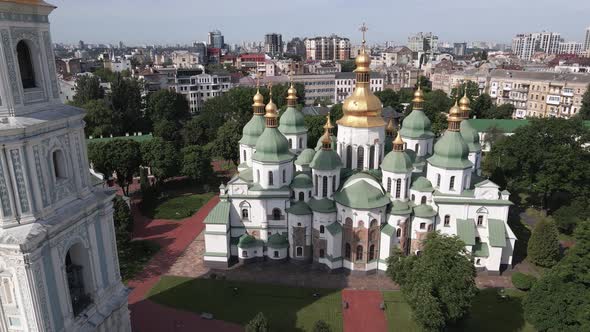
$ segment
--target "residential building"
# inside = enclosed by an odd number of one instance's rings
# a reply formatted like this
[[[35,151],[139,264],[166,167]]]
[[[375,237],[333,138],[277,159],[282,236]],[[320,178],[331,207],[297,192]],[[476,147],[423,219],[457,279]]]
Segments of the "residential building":
[[[81,63],[80,59],[76,58],[70,58],[68,59],[56,59],[56,61],[57,73],[63,75],[75,75],[79,73],[81,73]]]
[[[547,54],[558,54],[560,42],[562,41],[560,34],[551,32],[542,32],[538,33],[517,34],[513,39],[512,44],[512,52],[523,60],[531,60],[536,51],[541,51]]]
[[[590,27],[588,27],[587,29],[586,27],[584,43],[583,49],[587,52],[590,51]]]
[[[144,95],[147,95],[147,93],[153,92],[164,89],[168,89],[175,85],[177,69],[173,67],[165,68],[167,67],[160,67],[156,68],[152,67],[146,67],[142,68],[137,68],[132,71],[132,77],[142,81],[144,84]]]
[[[577,55],[581,53],[582,53],[583,45],[582,43],[573,41],[568,41],[570,42],[560,42],[559,45],[558,54],[573,54]]]
[[[2,38],[0,64],[2,74],[0,78],[0,118],[0,143],[3,147],[3,153],[0,157],[0,260],[1,264],[0,331],[104,331],[131,332],[128,305],[129,290],[121,279],[113,219],[114,190],[95,186],[90,174],[84,126],[85,110],[61,103],[48,15],[56,8],[43,1],[0,1],[0,22]]]
[[[466,56],[467,44],[466,42],[461,42],[463,43],[454,43],[453,46],[453,54],[456,56]]]
[[[328,104],[334,104],[335,74],[304,74],[302,75],[295,75],[292,77],[294,82],[303,84],[305,93],[305,105],[313,105],[317,99],[324,101]]]
[[[215,30],[208,33],[208,47],[213,48],[221,49],[225,48],[224,36],[222,34],[219,30]]]
[[[275,33],[265,34],[265,52],[270,55],[273,56],[282,55],[283,51],[283,46],[282,35],[280,34]]]
[[[327,37],[317,37],[305,39],[306,57],[307,60],[346,60],[351,58],[351,46],[349,38],[344,38],[334,35]]]
[[[286,53],[292,55],[297,55],[301,57],[302,59],[305,58],[306,52],[305,41],[297,37],[291,40],[291,41],[287,43]]]
[[[199,113],[205,102],[209,99],[221,95],[231,89],[232,86],[230,74],[225,72],[220,72],[213,74],[203,73],[199,70],[178,70],[173,90],[184,95],[189,103],[189,106],[192,113]]]
[[[416,68],[407,65],[405,66],[393,66],[380,69],[377,70],[378,73],[383,76],[384,82],[384,89],[392,89],[397,91],[403,88],[414,88],[422,71]]]
[[[341,72],[341,63],[334,61],[307,61],[304,65],[304,69],[305,73],[314,74],[325,74],[336,73]]]
[[[356,77],[355,73],[351,72],[341,72],[335,74],[335,86],[333,99],[335,103],[341,103],[353,93],[355,89],[356,83]],[[384,79],[382,75],[375,73],[371,73],[371,78],[369,82],[369,88],[371,92],[383,91],[384,87]]]
[[[192,47],[189,48],[189,52],[198,54],[198,62],[201,64],[206,64],[207,56],[208,58],[207,51],[207,46],[205,42],[194,42],[192,46]]]
[[[104,62],[104,68],[114,72],[130,71],[132,68],[131,62],[131,58],[129,57],[130,58],[123,56],[119,57],[112,57],[112,58],[105,61]]]
[[[424,53],[433,51],[434,52],[438,52],[438,36],[437,36],[430,32],[426,33],[420,32],[415,35],[408,37],[408,48],[413,52],[419,52]]]
[[[395,47],[390,47],[382,51],[372,62],[372,68],[383,66],[387,67],[411,64],[412,60],[412,51],[408,47],[402,46],[397,46]]]
[[[170,54],[170,58],[174,67],[180,69],[191,69],[198,68],[201,64],[200,60],[200,55],[197,53],[191,52],[184,50],[180,50],[178,51],[174,51]]]

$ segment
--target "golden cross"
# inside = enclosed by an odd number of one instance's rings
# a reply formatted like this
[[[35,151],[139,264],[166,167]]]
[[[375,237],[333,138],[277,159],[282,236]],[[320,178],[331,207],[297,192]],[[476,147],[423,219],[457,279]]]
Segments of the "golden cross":
[[[359,29],[362,33],[362,43],[363,45],[367,42],[366,41],[365,37],[366,31],[368,31],[368,29],[364,22],[363,23]]]
[[[260,73],[256,73],[256,86],[258,90],[260,83]]]
[[[269,94],[271,100],[272,98],[272,82],[269,82],[267,85],[268,90],[269,88]]]
[[[290,71],[288,75],[289,79],[291,85],[293,85],[293,71]]]

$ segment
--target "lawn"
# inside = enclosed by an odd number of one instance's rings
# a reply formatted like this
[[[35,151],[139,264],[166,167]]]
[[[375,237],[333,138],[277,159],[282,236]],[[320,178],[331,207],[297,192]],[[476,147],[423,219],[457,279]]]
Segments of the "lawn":
[[[146,214],[152,218],[157,219],[165,219],[180,220],[191,216],[196,212],[215,195],[214,193],[210,193],[192,194],[188,194],[163,198],[157,201],[156,205],[153,207],[147,207]]]
[[[160,248],[158,244],[152,241],[131,241],[124,244],[118,243],[117,245],[120,269],[122,280],[125,282],[132,279],[136,274],[140,272],[154,255],[158,252]]]
[[[160,304],[184,310],[200,313],[205,312],[212,313],[215,319],[233,322],[243,326],[260,311],[269,319],[271,330],[276,331],[311,331],[315,321],[322,319],[332,327],[332,331],[342,331],[342,324],[341,295],[340,290],[302,288],[250,283],[213,279],[197,279],[181,277],[165,276],[151,289],[148,295],[150,299]],[[313,293],[318,293],[319,297],[314,297]],[[239,290],[234,292],[234,286]]]
[[[454,326],[449,326],[448,331],[478,331],[482,332],[508,331],[535,332],[533,326],[524,320],[521,302],[524,293],[516,290],[507,290],[508,299],[499,299],[497,289],[483,289],[474,299],[470,315]],[[405,301],[401,292],[383,292],[385,304],[386,302],[386,317],[388,321],[389,331],[402,331],[417,332],[422,331],[412,319],[412,312],[410,307]]]

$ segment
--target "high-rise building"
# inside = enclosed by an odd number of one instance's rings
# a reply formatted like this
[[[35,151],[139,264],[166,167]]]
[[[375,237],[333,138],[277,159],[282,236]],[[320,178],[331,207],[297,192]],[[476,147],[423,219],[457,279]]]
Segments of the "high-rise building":
[[[351,48],[350,40],[348,38],[344,38],[334,35],[327,37],[317,37],[305,39],[306,57],[309,60],[346,60],[350,58]]]
[[[584,51],[589,51],[590,49],[590,27],[586,28],[585,38],[584,43]]]
[[[549,54],[559,54],[559,46],[562,41],[560,34],[552,32],[541,32],[539,33],[534,33],[518,34],[513,38],[512,45],[512,50],[515,55],[524,60],[530,60],[535,52],[540,51]]]
[[[291,41],[287,43],[286,52],[288,54],[301,56],[302,58],[305,57],[306,50],[305,48],[305,44],[303,40],[297,37],[296,37],[291,40]]]
[[[454,43],[453,46],[453,53],[457,56],[464,56],[466,53],[467,45],[468,44],[464,42],[462,43]]]
[[[199,54],[198,59],[199,57],[199,63],[204,64],[206,63],[207,55],[207,45],[203,42],[194,42],[192,48],[189,49],[190,52],[193,52]]]
[[[436,52],[438,49],[438,36],[437,36],[430,32],[426,33],[420,32],[415,35],[408,37],[408,48],[414,52],[427,52],[432,50]]]
[[[81,50],[84,50],[86,48],[85,44],[83,40],[80,40],[78,44],[78,48]]]
[[[581,53],[583,49],[583,44],[579,42],[571,41],[567,42],[561,42],[559,43],[558,54],[576,54],[576,55]]]
[[[265,52],[271,56],[280,55],[283,53],[283,48],[282,35],[280,34],[274,33],[270,33],[265,35]]]
[[[224,48],[225,43],[224,42],[224,37],[220,31],[219,30],[215,30],[208,33],[208,46],[212,48],[216,48],[220,49]]]

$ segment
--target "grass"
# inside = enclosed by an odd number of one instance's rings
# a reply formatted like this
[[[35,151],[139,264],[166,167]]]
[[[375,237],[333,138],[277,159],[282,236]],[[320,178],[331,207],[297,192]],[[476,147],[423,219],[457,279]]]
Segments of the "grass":
[[[209,191],[208,193],[194,194],[188,194],[168,197],[158,200],[155,206],[146,207],[147,209],[146,214],[153,219],[165,219],[180,220],[191,216],[196,212],[215,195]]]
[[[470,314],[461,321],[453,326],[449,326],[448,331],[479,331],[483,332],[506,331],[533,332],[535,331],[534,327],[525,321],[521,303],[524,292],[516,290],[505,290],[509,296],[507,299],[499,299],[497,289],[484,289],[474,298]],[[389,327],[389,331],[402,331],[417,332],[421,331],[420,327],[412,318],[412,311],[410,307],[406,302],[401,292],[383,292],[384,299],[386,304],[386,316]]]
[[[143,240],[141,241],[131,241],[124,244],[117,243],[119,261],[121,276],[124,282],[131,280],[135,276],[144,269],[145,266],[154,255],[159,251],[160,247],[158,244],[152,241]]]
[[[183,310],[199,313],[205,312],[212,313],[215,319],[233,322],[243,326],[259,312],[263,312],[269,321],[272,331],[311,331],[315,322],[321,319],[330,325],[333,331],[342,331],[342,325],[341,294],[339,290],[302,288],[273,285],[229,281],[225,280],[201,279],[168,276],[164,276],[149,292],[148,297],[157,303]],[[313,293],[318,293],[320,297],[314,297]],[[234,286],[238,288],[237,292],[233,291]]]

